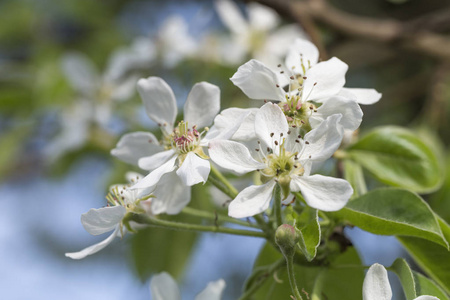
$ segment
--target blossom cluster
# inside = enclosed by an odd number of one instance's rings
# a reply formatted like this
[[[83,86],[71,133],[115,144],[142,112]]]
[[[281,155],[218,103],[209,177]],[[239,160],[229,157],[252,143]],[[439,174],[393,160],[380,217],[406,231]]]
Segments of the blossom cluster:
[[[93,234],[100,234],[114,229],[114,233],[106,240],[77,253],[66,254],[73,258],[81,258],[96,252],[111,242],[114,236],[123,235],[126,229],[121,222],[127,213],[144,213],[150,216],[161,214],[178,214],[190,201],[190,186],[207,182],[214,165],[238,175],[256,171],[259,175],[257,182],[243,189],[230,203],[228,209],[229,216],[236,218],[252,217],[269,209],[274,189],[277,185],[281,188],[283,204],[288,205],[297,201],[316,209],[324,211],[337,211],[344,207],[353,193],[351,185],[344,179],[315,174],[320,167],[340,146],[345,132],[356,130],[360,125],[363,114],[359,104],[369,104],[377,102],[381,95],[372,89],[353,89],[344,87],[347,65],[336,57],[320,62],[317,47],[307,40],[297,39],[290,47],[284,65],[278,64],[278,70],[273,70],[254,58],[239,68],[230,80],[251,99],[264,100],[264,104],[259,108],[229,108],[220,112],[220,88],[210,83],[201,82],[194,85],[185,102],[183,120],[177,120],[178,111],[174,92],[164,80],[158,77],[143,78],[137,81],[137,89],[142,99],[148,117],[158,124],[161,131],[160,140],[151,132],[136,132],[124,134],[110,154],[149,173],[144,176],[128,176],[130,183],[112,188],[105,208],[91,210],[82,216],[82,222],[87,231]]]

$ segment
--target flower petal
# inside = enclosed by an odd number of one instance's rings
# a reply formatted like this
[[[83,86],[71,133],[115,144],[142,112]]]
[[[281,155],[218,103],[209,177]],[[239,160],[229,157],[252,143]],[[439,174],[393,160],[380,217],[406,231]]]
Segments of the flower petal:
[[[154,121],[159,124],[166,133],[170,133],[172,131],[174,122],[177,114],[177,109],[175,97],[173,92],[169,85],[162,79],[158,77],[149,77],[146,79],[143,78],[138,81],[137,86],[138,91],[143,101],[147,115]]]
[[[198,128],[203,128],[207,126],[211,125],[214,119],[219,112],[220,108],[220,89],[215,85],[205,82],[201,82],[194,85],[189,94],[186,101],[184,108],[184,119],[188,124],[190,126],[197,125]]]
[[[343,127],[338,125],[343,115],[337,114],[330,116],[317,127],[312,130],[305,135],[304,140],[305,141],[304,146],[300,155],[300,160],[323,161],[331,157],[341,144],[344,132]]]
[[[154,154],[163,150],[163,147],[159,145],[157,138],[151,133],[147,132],[134,132],[132,133],[126,134],[121,137],[115,148],[111,150],[111,155],[116,157],[125,162],[135,165],[137,165],[140,158],[150,156]]]
[[[86,96],[92,96],[95,92],[100,82],[99,76],[95,67],[88,57],[80,53],[74,53],[65,54],[62,59],[62,69],[64,74],[68,80],[73,89],[82,94]]]
[[[236,108],[229,108],[222,111],[214,120],[214,124],[208,132],[204,138],[205,140],[220,139],[227,139],[231,138],[238,141],[244,141],[256,138],[254,127],[254,120],[256,113],[259,109],[257,108],[250,108],[246,109]]]
[[[194,153],[190,151],[186,156],[186,157],[179,169],[177,170],[177,174],[185,185],[190,186],[194,185],[201,182],[206,182],[210,171],[210,163],[208,160],[201,158]]]
[[[162,165],[151,172],[146,176],[139,181],[134,185],[129,188],[129,189],[133,190],[134,189],[146,189],[155,186],[163,175],[172,171],[176,168],[175,164],[176,160],[178,157],[176,155]]]
[[[323,104],[317,109],[317,113],[313,113],[309,120],[313,128],[316,127],[328,117],[334,114],[342,114],[342,118],[339,123],[346,129],[353,131],[357,129],[360,125],[362,121],[363,113],[359,105],[353,100],[341,97],[332,97],[323,102]]]
[[[317,48],[314,44],[307,40],[303,39],[295,39],[294,43],[290,47],[286,59],[285,63],[287,68],[292,71],[296,74],[305,74],[302,67],[302,62],[306,72],[310,65],[311,67],[318,63],[319,56],[319,52]]]
[[[316,100],[316,101],[336,95],[341,90],[345,83],[345,75],[349,66],[337,58],[334,57],[327,61],[318,63],[306,72],[305,77],[308,78],[304,80],[302,96],[302,101],[304,102],[308,100]]]
[[[382,265],[375,263],[369,269],[365,277],[363,285],[363,300],[392,300],[392,293],[390,285],[388,279],[387,271]]]
[[[257,137],[263,141],[266,145],[273,149],[275,154],[278,154],[279,148],[275,146],[274,141],[281,144],[282,135],[286,137],[288,132],[289,128],[286,118],[279,106],[272,103],[268,103],[263,106],[260,109],[256,114],[255,119],[255,130]]]
[[[98,209],[92,209],[85,213],[81,215],[81,220],[82,224],[86,231],[93,235],[98,235],[112,230],[120,223],[126,212],[126,209],[122,206],[115,206],[111,207],[106,207]]]
[[[438,298],[433,296],[423,295],[424,296],[420,296],[414,299],[415,300],[441,300]]]
[[[91,255],[98,252],[107,246],[113,241],[115,237],[119,235],[120,231],[120,226],[117,226],[113,233],[107,238],[104,240],[98,243],[88,247],[78,252],[66,253],[65,252],[65,256],[74,259],[82,259],[89,255]]]
[[[273,179],[265,184],[259,186],[253,185],[242,190],[237,196],[230,204],[228,210],[229,216],[236,218],[243,218],[252,216],[260,213],[266,210],[269,206],[272,196],[273,189],[276,183]]]
[[[152,277],[150,284],[150,288],[152,300],[181,300],[181,295],[177,284],[171,276],[167,272],[162,272]]]
[[[116,84],[112,87],[111,98],[112,100],[117,101],[124,101],[129,99],[135,94],[136,88],[136,82],[138,81],[138,77],[136,76],[130,76],[127,78],[123,79]]]
[[[274,10],[260,4],[256,3],[248,3],[247,8],[248,15],[250,28],[253,30],[265,32],[277,27],[280,22],[280,18]]]
[[[170,172],[161,177],[161,179],[152,194],[156,197],[151,199],[151,209],[153,214],[159,214],[163,213],[172,214],[177,214],[189,203],[191,196],[191,188],[183,184],[176,172]]]
[[[209,282],[206,288],[193,299],[195,300],[220,300],[222,296],[223,291],[226,285],[224,280],[223,279],[219,279],[219,280],[213,282]]]
[[[155,169],[159,167],[169,160],[175,153],[176,152],[172,149],[164,151],[163,151],[150,156],[141,158],[138,162],[138,166],[142,169],[150,171]]]
[[[245,20],[242,12],[237,5],[233,1],[227,0],[216,0],[214,2],[216,10],[221,20],[228,29],[234,33],[240,35],[248,30],[248,25],[246,20]]]
[[[262,63],[253,59],[238,68],[238,70],[230,80],[244,92],[250,99],[265,100],[263,99],[281,101],[285,99],[285,93],[280,87],[276,87],[279,83],[276,73],[271,70]]]
[[[259,169],[263,169],[266,167],[264,163],[261,163],[255,160],[251,155],[248,149],[243,145],[237,142],[224,140],[214,140],[209,143],[209,155],[214,162],[220,166],[233,172],[233,173],[241,175]]]
[[[375,103],[379,101],[381,99],[382,95],[382,94],[377,92],[375,89],[353,88],[342,88],[341,92],[338,94],[354,100],[360,104],[366,105],[370,105]]]
[[[290,187],[291,191],[300,191],[306,202],[309,206],[324,211],[336,211],[341,209],[345,206],[353,192],[351,185],[344,179],[330,177],[319,175],[313,175],[311,176],[296,176],[291,180]]]

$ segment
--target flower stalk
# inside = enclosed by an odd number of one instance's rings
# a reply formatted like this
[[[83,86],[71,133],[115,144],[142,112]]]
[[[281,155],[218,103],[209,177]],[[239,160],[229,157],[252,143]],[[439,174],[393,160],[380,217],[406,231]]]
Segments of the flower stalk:
[[[123,221],[124,223],[128,222],[133,221],[140,224],[146,224],[152,226],[170,229],[173,230],[195,231],[206,232],[215,232],[229,234],[255,237],[266,238],[266,235],[262,232],[258,231],[254,231],[217,226],[209,226],[194,224],[190,224],[170,221],[149,217],[143,214],[135,214],[131,213],[126,215]]]

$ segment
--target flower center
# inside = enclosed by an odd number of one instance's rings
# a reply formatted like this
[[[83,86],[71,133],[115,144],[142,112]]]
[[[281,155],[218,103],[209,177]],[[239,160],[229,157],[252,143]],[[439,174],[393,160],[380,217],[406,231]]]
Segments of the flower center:
[[[127,212],[139,213],[143,213],[144,211],[142,207],[138,204],[142,201],[147,200],[154,196],[151,195],[140,198],[136,197],[136,191],[127,189],[131,184],[128,185],[116,186],[112,188],[110,192],[106,196],[108,206],[122,206],[126,208]]]
[[[196,128],[196,125],[190,128],[189,128],[188,124],[183,121],[180,121],[177,126],[170,135],[165,136],[164,140],[165,150],[173,149],[180,154],[187,154],[188,152],[195,151],[199,146],[201,139],[202,134],[206,131],[199,133]]]
[[[316,105],[308,101],[302,103],[299,95],[286,96],[286,101],[278,103],[278,104],[284,113],[288,122],[289,126],[295,128],[301,128],[305,130],[305,133],[311,130],[311,126],[309,121],[309,117],[315,112],[317,112],[317,108]]]

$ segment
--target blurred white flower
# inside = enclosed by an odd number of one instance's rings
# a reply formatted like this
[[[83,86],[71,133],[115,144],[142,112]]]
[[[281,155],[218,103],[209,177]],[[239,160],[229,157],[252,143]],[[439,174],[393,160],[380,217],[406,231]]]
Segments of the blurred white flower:
[[[167,272],[162,272],[152,277],[150,284],[150,289],[153,300],[182,300],[181,295],[177,284],[171,276]],[[222,278],[218,280],[213,282],[208,283],[207,287],[194,298],[194,300],[219,300],[222,298],[222,294],[226,284]]]
[[[198,44],[190,34],[188,25],[184,19],[184,18],[178,15],[172,15],[165,19],[158,31],[155,39],[155,43],[158,55],[161,58],[164,65],[169,68],[176,66],[180,62],[185,59],[193,56],[198,51]]]
[[[133,71],[150,66],[156,55],[153,45],[149,38],[139,37],[130,46],[117,49],[111,55],[104,73],[100,75],[92,62],[84,55],[80,53],[69,53],[63,56],[61,63],[63,72],[71,86],[77,95],[76,100],[70,107],[60,113],[61,130],[47,145],[43,152],[50,161],[55,161],[62,155],[67,152],[81,148],[89,138],[91,126],[97,123],[101,128],[106,128],[111,118],[113,106],[113,102],[126,100],[132,97],[135,92],[135,85],[138,78]]]
[[[223,38],[219,40],[220,47],[216,50],[221,52],[224,62],[235,65],[241,63],[250,56],[264,62],[270,66],[276,66],[286,54],[286,48],[284,45],[291,43],[293,39],[300,37],[306,37],[303,31],[296,25],[290,25],[279,27],[281,21],[276,12],[267,7],[257,3],[250,3],[246,5],[247,19],[235,2],[228,0],[216,0],[215,3],[216,10],[223,24],[230,30],[231,34],[230,38]]]
[[[337,125],[342,116],[338,114],[332,115],[318,127],[305,135],[304,140],[292,132],[281,109],[272,103],[267,103],[255,114],[255,131],[258,138],[259,149],[250,150],[242,144],[234,141],[219,140],[211,141],[209,145],[209,154],[212,160],[220,166],[237,174],[243,174],[253,171],[259,171],[265,183],[259,186],[254,185],[243,189],[229,205],[229,215],[236,218],[248,217],[262,212],[268,208],[271,200],[274,187],[278,182],[283,192],[285,200],[291,191],[300,191],[309,206],[326,211],[335,211],[343,208],[354,191],[346,180],[318,175],[310,175],[312,163],[321,162],[329,158],[339,146],[342,139],[343,131],[341,127]]]
[[[386,269],[381,265],[375,262],[369,269],[365,277],[363,285],[363,300],[392,300],[392,293],[390,285],[388,279],[388,275]],[[416,298],[413,300],[439,300],[437,297],[424,295]]]
[[[92,209],[81,215],[81,222],[86,231],[93,235],[99,235],[113,230],[113,233],[107,238],[101,242],[88,247],[78,252],[64,254],[73,259],[82,259],[101,250],[111,243],[115,237],[122,237],[126,234],[126,229],[123,225],[122,220],[128,212],[137,213],[145,213],[152,215],[161,213],[174,214],[178,213],[186,206],[190,199],[190,190],[180,183],[177,177],[173,178],[170,174],[165,175],[156,188],[152,187],[147,189],[139,190],[133,190],[129,188],[131,184],[138,182],[143,176],[133,172],[128,172],[126,175],[129,185],[115,185],[110,188],[110,192],[106,198],[108,202],[108,206],[98,209]]]

